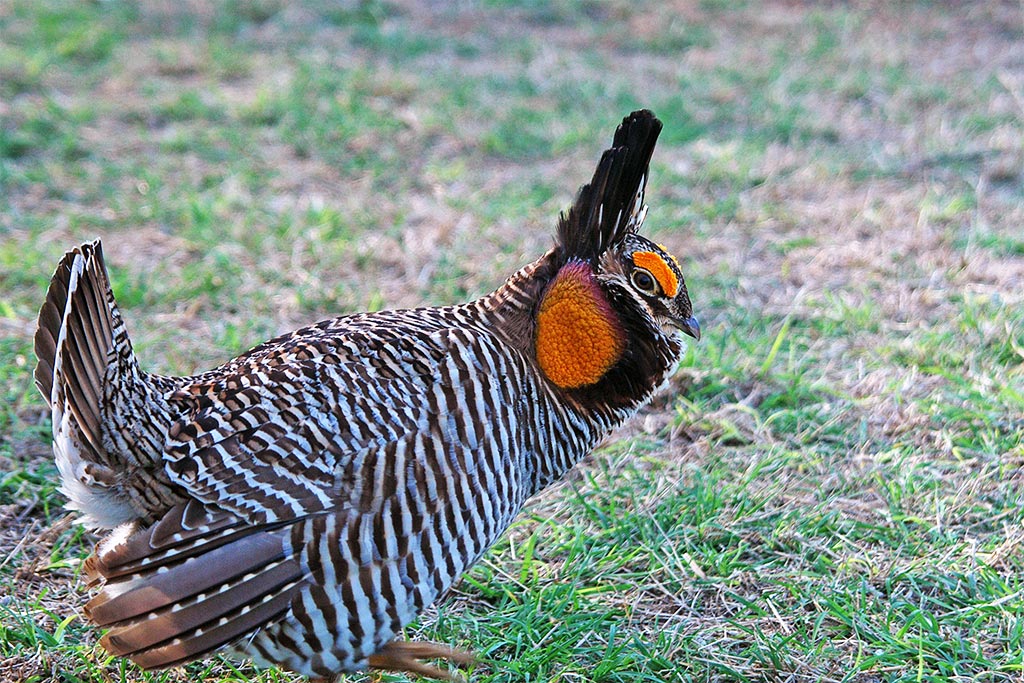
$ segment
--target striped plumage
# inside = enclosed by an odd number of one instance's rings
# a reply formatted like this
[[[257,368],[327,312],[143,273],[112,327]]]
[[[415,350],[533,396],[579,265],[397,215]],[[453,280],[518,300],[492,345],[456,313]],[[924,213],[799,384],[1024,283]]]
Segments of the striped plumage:
[[[98,241],[68,252],[53,279],[38,321],[36,382],[52,409],[55,455],[69,504],[91,528],[109,530],[86,565],[87,577],[101,588],[85,609],[91,620],[109,629],[103,646],[147,668],[169,667],[222,649],[318,678],[377,666],[446,678],[448,674],[421,661],[436,657],[466,664],[467,654],[437,645],[395,640],[405,625],[446,591],[506,529],[529,497],[557,479],[652,396],[682,352],[681,331],[699,337],[677,261],[638,233],[644,215],[643,194],[650,158],[662,124],[645,110],[628,116],[570,211],[560,219],[557,246],[486,297],[458,306],[361,314],[325,321],[262,344],[215,370],[194,377],[161,377],[140,371],[111,292]]]

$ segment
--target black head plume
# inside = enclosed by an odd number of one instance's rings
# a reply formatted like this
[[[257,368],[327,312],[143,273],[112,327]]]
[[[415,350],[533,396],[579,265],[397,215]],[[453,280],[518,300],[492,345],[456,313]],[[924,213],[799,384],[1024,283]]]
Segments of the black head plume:
[[[568,212],[561,214],[558,229],[558,244],[564,256],[593,261],[612,245],[622,240],[626,234],[637,231],[645,210],[643,199],[650,161],[662,124],[649,109],[632,112],[618,127],[611,147],[603,153],[590,183],[581,187],[574,203]]]

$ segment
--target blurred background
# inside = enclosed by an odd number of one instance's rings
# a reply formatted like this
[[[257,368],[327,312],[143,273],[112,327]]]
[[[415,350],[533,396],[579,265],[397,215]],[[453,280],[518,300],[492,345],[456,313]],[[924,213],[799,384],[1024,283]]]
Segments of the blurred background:
[[[449,599],[409,633],[474,649],[489,663],[472,674],[473,681],[1010,681],[1024,676],[1024,477],[1024,4],[1007,2],[891,2],[524,0],[310,2],[0,1],[0,595],[0,681],[291,680],[218,661],[149,675],[105,656],[81,614],[86,592],[75,577],[94,540],[64,521],[48,441],[49,417],[31,381],[34,320],[56,262],[75,243],[102,237],[113,285],[144,367],[163,374],[202,371],[277,333],[324,318],[360,310],[454,303],[481,295],[551,246],[556,217],[586,180],[622,117],[640,106],[653,109],[666,124],[652,167],[646,232],[679,256],[705,339],[692,346],[665,393],[556,489],[540,498]]]

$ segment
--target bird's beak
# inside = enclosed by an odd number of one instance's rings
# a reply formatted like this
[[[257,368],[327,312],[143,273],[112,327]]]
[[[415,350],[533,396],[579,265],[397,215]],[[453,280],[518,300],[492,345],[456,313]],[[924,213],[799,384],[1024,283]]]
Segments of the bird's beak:
[[[671,318],[671,323],[686,334],[699,341],[701,337],[701,332],[699,323],[696,318],[692,316],[688,318]]]

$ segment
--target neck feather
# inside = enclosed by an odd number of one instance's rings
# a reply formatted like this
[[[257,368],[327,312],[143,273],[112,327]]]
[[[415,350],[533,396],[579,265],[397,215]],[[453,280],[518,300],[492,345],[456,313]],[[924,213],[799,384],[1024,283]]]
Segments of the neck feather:
[[[476,302],[496,333],[504,342],[528,355],[532,355],[533,338],[535,333],[535,316],[538,302],[547,284],[556,273],[558,256],[555,250],[551,250],[540,258],[517,271],[499,288]]]

